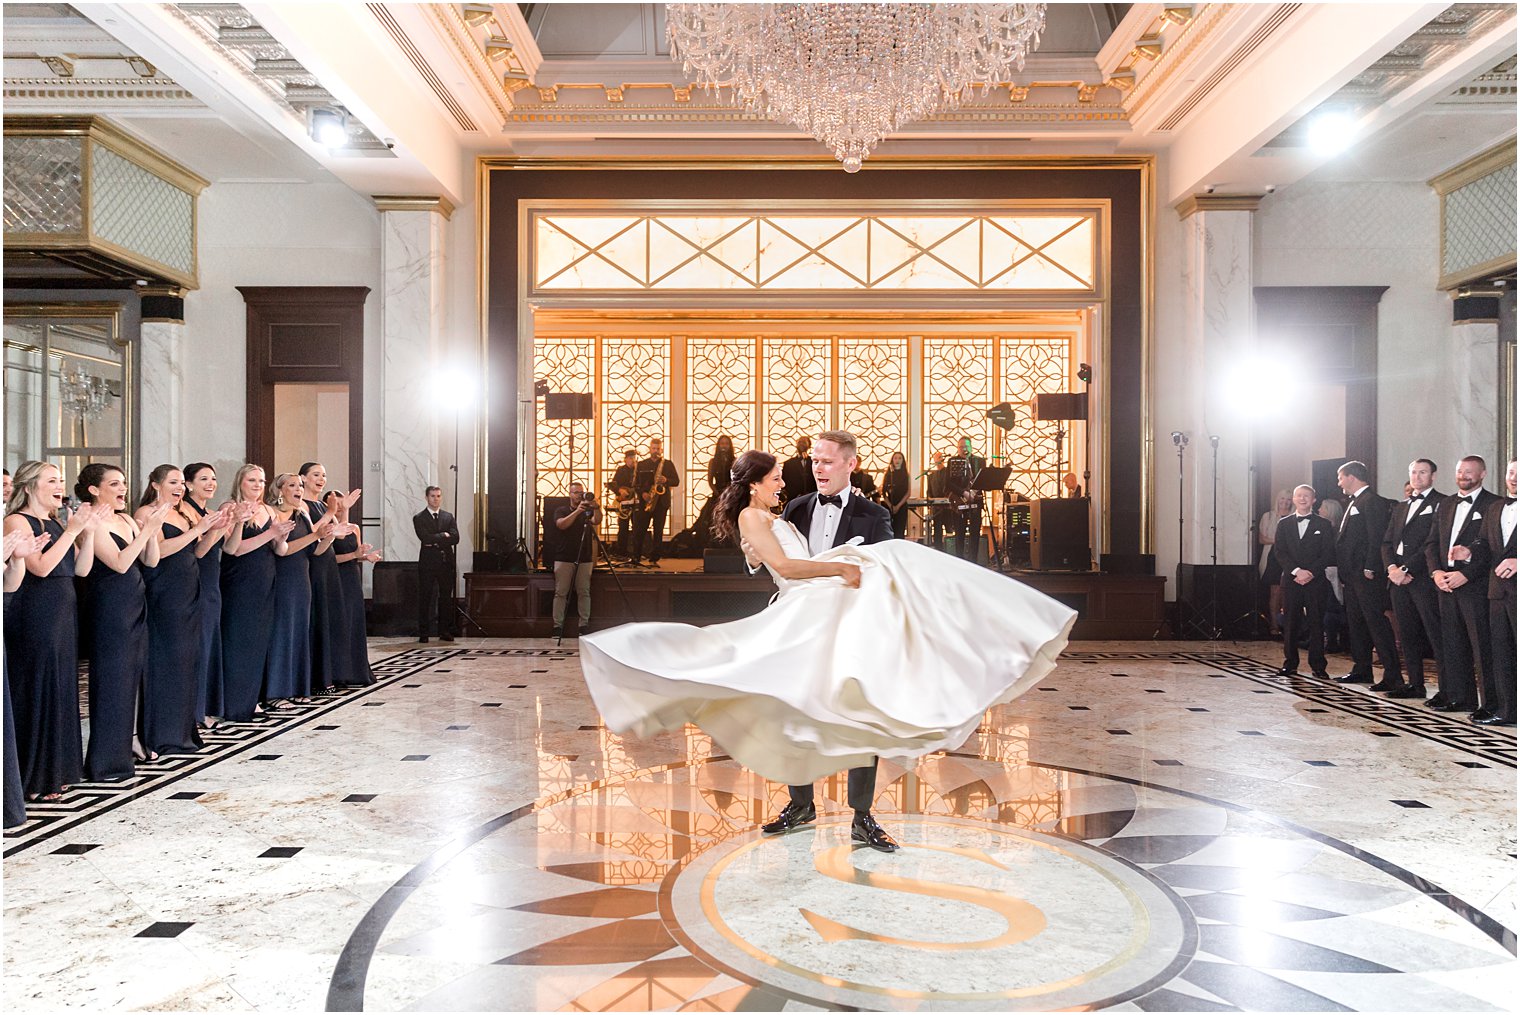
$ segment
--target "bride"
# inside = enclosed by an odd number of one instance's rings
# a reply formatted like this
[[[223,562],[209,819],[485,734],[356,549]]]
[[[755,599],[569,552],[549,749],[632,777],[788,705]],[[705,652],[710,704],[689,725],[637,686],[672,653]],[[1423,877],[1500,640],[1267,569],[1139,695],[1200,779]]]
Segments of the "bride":
[[[869,815],[877,756],[907,759],[963,744],[988,707],[1020,696],[1052,670],[1076,619],[1072,610],[1012,579],[909,541],[890,539],[890,528],[870,515],[883,509],[849,493],[848,476],[856,461],[854,437],[840,430],[819,436],[813,455],[819,491],[788,503],[785,519],[773,515],[784,483],[775,456],[754,449],[739,456],[713,522],[724,539],[736,534],[752,567],[764,564],[780,591],[767,609],[752,617],[704,628],[675,623],[634,623],[583,637],[581,663],[591,695],[610,729],[643,737],[691,723],[705,730],[733,759],[769,779],[792,785],[792,801],[763,832],[790,831],[815,819],[811,782],[849,767],[854,839],[886,852],[898,847]]]

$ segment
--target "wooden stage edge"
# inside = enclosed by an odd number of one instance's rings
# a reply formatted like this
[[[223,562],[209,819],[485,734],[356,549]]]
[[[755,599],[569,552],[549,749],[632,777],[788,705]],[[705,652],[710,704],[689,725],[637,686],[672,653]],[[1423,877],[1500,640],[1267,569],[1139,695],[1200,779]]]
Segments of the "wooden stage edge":
[[[619,570],[616,574],[599,568],[593,575],[590,632],[637,620],[660,620],[702,625],[726,622],[755,614],[764,608],[776,589],[767,575]],[[1078,611],[1073,640],[1129,640],[1158,638],[1165,634],[1167,622],[1164,598],[1165,577],[1084,572],[1021,572],[1011,576]],[[548,637],[552,632],[553,574],[541,571],[523,574],[476,572],[466,573],[466,601],[471,615],[489,637]],[[566,634],[578,633],[573,595],[567,611]]]

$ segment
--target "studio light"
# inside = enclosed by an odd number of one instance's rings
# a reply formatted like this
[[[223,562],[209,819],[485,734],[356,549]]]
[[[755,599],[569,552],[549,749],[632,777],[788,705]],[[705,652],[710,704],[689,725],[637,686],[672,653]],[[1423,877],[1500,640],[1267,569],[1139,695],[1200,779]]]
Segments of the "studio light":
[[[473,403],[474,381],[469,372],[459,367],[450,365],[437,368],[432,375],[431,383],[433,400],[436,406],[451,408],[457,412],[467,408]]]
[[[1220,381],[1221,403],[1239,418],[1254,421],[1267,421],[1281,416],[1297,404],[1302,380],[1285,357],[1254,355],[1242,359],[1224,371]]]
[[[327,107],[311,107],[308,112],[308,133],[315,142],[329,149],[340,148],[347,145],[349,138],[347,127],[348,118],[346,113],[338,109]]]
[[[1337,110],[1330,110],[1315,115],[1307,127],[1306,137],[1308,145],[1315,154],[1326,156],[1335,155],[1347,149],[1355,139],[1355,124],[1350,114]]]

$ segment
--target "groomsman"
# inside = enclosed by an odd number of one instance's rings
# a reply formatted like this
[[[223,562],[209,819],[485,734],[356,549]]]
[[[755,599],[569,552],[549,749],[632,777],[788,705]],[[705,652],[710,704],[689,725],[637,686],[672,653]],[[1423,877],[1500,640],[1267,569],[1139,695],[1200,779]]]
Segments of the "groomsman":
[[[1514,726],[1516,722],[1516,637],[1516,579],[1517,463],[1511,460],[1506,471],[1505,483],[1507,496],[1501,509],[1490,512],[1484,521],[1484,541],[1494,561],[1488,588],[1490,630],[1492,646],[1492,677],[1490,685],[1496,696],[1496,705],[1489,706],[1494,715],[1474,719],[1478,724]]]
[[[427,507],[413,517],[414,529],[420,543],[418,566],[418,643],[428,642],[430,623],[436,607],[437,625],[440,641],[454,642],[455,549],[459,541],[459,532],[453,515],[441,508],[442,496],[440,487],[430,485],[425,492]]]
[[[1283,632],[1284,662],[1279,675],[1296,675],[1299,662],[1299,639],[1306,622],[1309,642],[1309,661],[1313,676],[1327,678],[1323,626],[1323,620],[1328,598],[1332,593],[1325,571],[1335,562],[1335,535],[1330,523],[1314,512],[1315,492],[1309,485],[1299,485],[1292,493],[1295,512],[1279,519],[1273,545],[1281,570],[1280,583],[1284,591],[1284,617]]]
[[[817,490],[817,482],[813,475],[811,458],[812,438],[806,435],[798,437],[795,443],[795,456],[785,461],[782,467],[782,475],[787,502],[792,501]]]
[[[1438,507],[1445,496],[1432,488],[1437,465],[1429,459],[1421,458],[1409,464],[1409,498],[1393,508],[1382,545],[1382,556],[1390,586],[1392,604],[1399,631],[1401,652],[1406,674],[1404,685],[1389,692],[1389,697],[1425,700],[1424,659],[1434,660],[1438,674],[1442,665],[1440,617],[1437,595],[1425,558],[1425,544]]]
[[[1395,636],[1384,611],[1388,608],[1386,568],[1380,552],[1393,504],[1370,488],[1370,472],[1364,462],[1347,461],[1339,469],[1336,482],[1347,499],[1347,507],[1340,520],[1336,541],[1336,562],[1345,597],[1349,647],[1353,662],[1352,672],[1336,679],[1343,683],[1372,683],[1372,652],[1375,647],[1383,665],[1383,679],[1371,688],[1377,691],[1392,691],[1404,687]]]
[[[1444,658],[1439,669],[1440,689],[1426,704],[1442,712],[1473,712],[1476,719],[1490,714],[1479,706],[1475,665],[1488,675],[1493,663],[1487,594],[1490,555],[1482,537],[1483,519],[1502,508],[1502,499],[1482,488],[1487,466],[1480,456],[1466,456],[1457,463],[1455,475],[1456,494],[1446,498],[1440,506],[1426,542],[1427,563],[1436,589],[1441,619]]]

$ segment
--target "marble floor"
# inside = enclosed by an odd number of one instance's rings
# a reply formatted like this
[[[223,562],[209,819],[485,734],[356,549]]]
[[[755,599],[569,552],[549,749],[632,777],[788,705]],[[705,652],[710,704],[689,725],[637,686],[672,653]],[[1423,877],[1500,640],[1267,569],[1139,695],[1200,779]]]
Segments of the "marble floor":
[[[1271,645],[1077,642],[1041,686],[993,712],[966,745],[908,768],[883,762],[875,812],[905,848],[892,856],[850,848],[842,777],[822,784],[818,824],[775,840],[757,835],[786,792],[734,765],[698,730],[630,741],[603,729],[581,682],[574,643],[496,639],[438,647],[372,642],[378,684],[212,736],[203,754],[145,765],[131,784],[80,787],[4,838],[4,1006],[6,1010],[1049,1010],[1511,1010],[1520,991],[1516,951],[1516,735],[1315,678],[1277,678]]]

